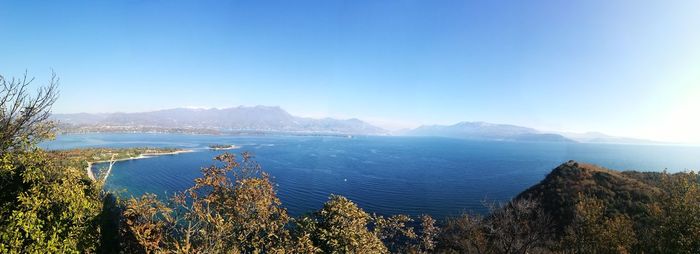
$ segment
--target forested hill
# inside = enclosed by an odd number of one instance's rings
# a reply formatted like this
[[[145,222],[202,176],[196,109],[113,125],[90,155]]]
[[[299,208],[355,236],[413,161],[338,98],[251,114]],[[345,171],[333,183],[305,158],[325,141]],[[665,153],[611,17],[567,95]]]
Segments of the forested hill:
[[[572,222],[575,211],[575,206],[579,200],[579,195],[597,198],[609,207],[605,213],[612,214],[622,213],[635,217],[641,216],[645,210],[645,206],[651,202],[661,191],[657,186],[660,173],[650,172],[619,172],[600,167],[595,165],[570,161],[557,167],[540,182],[520,194],[516,199],[535,199],[541,202],[543,208],[553,216],[560,229]]]

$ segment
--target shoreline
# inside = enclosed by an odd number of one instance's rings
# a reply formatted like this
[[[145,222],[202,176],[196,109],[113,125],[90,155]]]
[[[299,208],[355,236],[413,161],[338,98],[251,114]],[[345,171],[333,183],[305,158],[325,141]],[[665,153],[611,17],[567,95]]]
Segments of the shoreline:
[[[114,162],[134,160],[151,158],[161,156],[172,155],[176,155],[178,154],[194,152],[191,148],[186,150],[182,150],[170,152],[166,152],[144,153],[137,156],[118,159],[115,159]],[[88,176],[91,180],[96,181],[96,178],[91,169],[94,164],[111,162],[113,160],[101,160],[99,161],[88,161],[86,169]]]

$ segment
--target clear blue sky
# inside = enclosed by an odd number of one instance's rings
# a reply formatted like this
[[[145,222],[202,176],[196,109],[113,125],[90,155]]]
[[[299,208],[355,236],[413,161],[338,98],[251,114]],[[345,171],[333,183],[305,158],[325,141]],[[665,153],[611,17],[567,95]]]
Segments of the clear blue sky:
[[[674,141],[700,142],[700,1],[398,1],[336,1],[186,1],[0,1],[0,73],[6,76],[20,75],[26,69],[42,83],[52,68],[61,76],[61,96],[53,111],[60,113],[85,112],[130,112],[179,107],[225,107],[243,105],[277,105],[296,115],[319,117],[357,117],[388,128],[412,127],[421,124],[449,124],[461,121],[483,121],[518,124],[548,130],[599,131],[620,135]]]

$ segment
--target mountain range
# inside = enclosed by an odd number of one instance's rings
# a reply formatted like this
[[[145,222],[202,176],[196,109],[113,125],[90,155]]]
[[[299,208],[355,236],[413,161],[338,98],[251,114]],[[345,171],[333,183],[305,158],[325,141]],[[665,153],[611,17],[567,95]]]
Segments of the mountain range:
[[[53,114],[52,119],[58,121],[60,129],[64,132],[167,132],[220,134],[225,133],[274,133],[352,135],[382,135],[431,136],[478,140],[523,141],[604,143],[652,143],[652,141],[611,136],[597,132],[577,133],[564,133],[546,132],[522,126],[481,122],[462,122],[452,125],[425,125],[412,129],[394,133],[355,118],[347,119],[323,118],[319,119],[295,116],[279,107],[263,106],[250,107],[240,106],[230,108],[218,109],[214,108],[208,109],[179,108],[137,113],[101,113]]]
[[[482,122],[461,122],[453,125],[425,125],[408,131],[402,134],[412,136],[432,136],[458,138],[480,140],[526,141],[568,142],[574,142],[574,140],[565,137],[559,134],[549,133],[544,133],[531,128],[513,125],[503,124],[497,124]]]
[[[357,119],[347,119],[343,120],[330,118],[315,119],[295,116],[278,107],[259,106],[247,107],[240,106],[231,108],[219,109],[200,109],[180,108],[138,113],[110,113],[90,114],[86,113],[72,114],[53,114],[52,118],[58,121],[64,129],[75,130],[81,129],[85,131],[96,130],[106,130],[110,129],[119,131],[128,130],[138,131],[143,130],[208,130],[220,132],[239,132],[243,131],[266,132],[311,133],[346,134],[379,135],[388,133],[387,131]]]
[[[649,144],[660,143],[655,141],[644,139],[631,138],[625,137],[621,137],[613,136],[598,132],[573,133],[569,132],[562,132],[558,134],[582,143],[606,143],[629,144]]]

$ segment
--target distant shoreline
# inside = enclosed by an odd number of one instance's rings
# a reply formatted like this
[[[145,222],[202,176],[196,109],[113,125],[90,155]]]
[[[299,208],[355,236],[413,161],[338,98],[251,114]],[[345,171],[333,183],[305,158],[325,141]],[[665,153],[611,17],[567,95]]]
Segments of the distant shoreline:
[[[161,156],[172,155],[176,155],[178,154],[194,152],[191,148],[186,150],[182,150],[170,152],[162,152],[144,153],[137,156],[130,157],[118,159],[115,159],[114,162],[134,160],[151,158]],[[88,161],[86,169],[89,178],[96,182],[96,178],[93,173],[91,169],[92,169],[93,164],[104,163],[110,162],[113,160],[101,160],[97,161]]]

